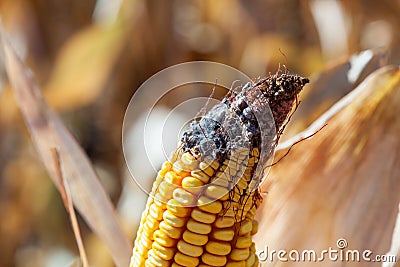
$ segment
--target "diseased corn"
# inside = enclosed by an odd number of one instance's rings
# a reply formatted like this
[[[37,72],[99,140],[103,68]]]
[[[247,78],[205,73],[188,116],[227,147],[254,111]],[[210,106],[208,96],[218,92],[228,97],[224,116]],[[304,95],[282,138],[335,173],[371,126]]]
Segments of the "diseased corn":
[[[284,127],[284,124],[301,89],[309,80],[284,73],[273,75],[255,83],[244,86],[240,92],[229,94],[207,114],[198,121],[193,122],[189,130],[185,132],[179,146],[170,159],[163,164],[153,185],[152,190],[143,213],[135,242],[130,267],[170,267],[223,266],[232,267],[236,266],[247,267],[258,266],[259,262],[255,252],[255,246],[251,237],[257,233],[258,224],[254,219],[255,213],[262,200],[258,188],[263,175],[263,171],[272,155]],[[261,119],[269,107],[272,114],[271,118]]]

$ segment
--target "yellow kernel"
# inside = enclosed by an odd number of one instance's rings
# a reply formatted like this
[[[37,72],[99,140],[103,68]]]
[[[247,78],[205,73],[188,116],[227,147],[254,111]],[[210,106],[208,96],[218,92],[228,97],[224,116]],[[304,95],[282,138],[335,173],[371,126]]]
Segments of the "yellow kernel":
[[[174,262],[173,262],[171,266],[172,267],[186,267],[184,266],[183,266]]]
[[[186,207],[190,206],[189,207],[194,205],[196,201],[195,197],[192,194],[181,188],[176,188],[173,192],[173,196],[175,200],[184,206]]]
[[[205,253],[202,255],[202,259],[203,263],[213,266],[223,266],[225,265],[227,261],[226,256],[222,256],[210,254],[209,253]]]
[[[206,212],[205,212],[197,208],[194,208],[191,213],[191,217],[197,221],[208,224],[210,224],[214,222],[216,218],[216,216],[217,215]]]
[[[233,239],[234,235],[234,230],[232,229],[213,229],[215,230],[211,233],[211,237],[214,239],[224,241],[230,241]]]
[[[250,253],[249,248],[245,248],[247,249],[235,249],[230,253],[229,258],[235,261],[242,261],[246,260],[249,256]]]
[[[169,260],[173,259],[175,253],[175,249],[161,246],[159,243],[155,242],[153,242],[152,247],[152,249],[155,255],[164,260]]]
[[[222,203],[219,201],[214,201],[204,196],[201,196],[198,200],[197,205],[198,203],[198,208],[204,211],[215,214],[219,213],[222,209]]]
[[[144,225],[144,230],[147,231],[151,231],[151,232],[157,229],[159,225],[159,221],[158,221],[151,216],[148,216],[146,221]]]
[[[150,205],[150,207],[149,212],[152,217],[157,220],[161,220],[163,215],[163,209],[162,209],[158,207],[154,203]]]
[[[232,217],[222,216],[224,217],[220,217],[215,221],[214,226],[218,228],[227,228],[233,226],[235,222],[234,218]]]
[[[165,181],[171,184],[176,185],[181,185],[182,177],[178,175],[175,172],[171,171],[170,171],[165,174]]]
[[[196,170],[191,171],[191,176],[198,179],[204,183],[208,183],[208,182],[210,178],[210,176],[209,176],[201,170],[200,169],[196,169]]]
[[[159,226],[160,228],[164,233],[172,238],[177,239],[179,239],[184,230],[184,228],[177,228],[167,224],[166,222],[162,221]]]
[[[154,197],[154,204],[156,204],[159,208],[164,209],[166,208],[166,203],[167,201],[165,199],[160,193],[156,193]]]
[[[199,260],[197,257],[193,257],[183,254],[179,252],[177,252],[174,257],[175,262],[183,266],[190,267],[195,267],[199,264]]]
[[[191,208],[182,206],[177,200],[173,199],[172,199],[167,202],[167,208],[170,212],[176,216],[181,217],[185,217],[189,216],[191,212]]]
[[[163,214],[163,218],[165,221],[165,222],[174,227],[182,227],[186,224],[187,218],[178,217],[171,213],[170,211],[166,210]]]
[[[228,189],[223,187],[210,184],[207,188],[205,192],[205,195],[212,199],[214,199],[227,200],[229,196],[229,194],[228,196],[229,191]]]
[[[192,232],[188,230],[186,230],[183,234],[183,240],[191,244],[199,246],[202,246],[206,244],[208,240],[208,235],[205,235]]]
[[[205,247],[206,251],[212,254],[217,255],[228,255],[231,251],[231,246],[229,242],[211,241],[209,241],[206,245]]]
[[[161,246],[168,247],[173,247],[176,245],[177,241],[177,240],[170,237],[162,231],[160,230],[156,230],[153,235],[153,237],[154,241],[159,243]]]
[[[185,177],[189,175],[190,171],[181,161],[175,161],[172,168],[174,172],[175,172],[182,177]]]
[[[172,163],[168,161],[165,161],[162,165],[161,169],[159,173],[163,178],[164,176],[167,172],[171,170],[172,167]]]
[[[200,162],[199,167],[200,169],[210,177],[212,177],[215,171],[213,168],[206,163],[204,162]]]
[[[195,233],[202,234],[206,234],[210,233],[212,228],[211,225],[198,222],[192,219],[189,219],[186,226],[188,230],[189,230]]]
[[[188,168],[193,169],[197,167],[198,166],[198,162],[193,156],[190,152],[187,152],[183,154],[181,158],[182,161]]]
[[[246,265],[244,266],[249,267],[250,267],[254,265],[255,261],[255,257],[256,257],[254,253],[251,253],[249,257],[246,261]]]
[[[246,267],[246,262],[244,261],[231,261],[227,263],[225,267]]]
[[[168,200],[172,198],[172,195],[174,190],[177,186],[166,181],[162,181],[159,186],[158,189],[158,193],[159,193],[164,197],[162,198]]]
[[[182,187],[188,191],[194,194],[197,194],[201,192],[203,187],[204,183],[198,179],[190,176],[186,177],[182,180]]]
[[[235,245],[236,248],[249,248],[251,246],[252,242],[251,236],[249,235],[245,236],[240,236],[238,237],[236,242]]]
[[[246,234],[251,232],[252,228],[252,222],[250,221],[243,221],[240,225],[239,235],[246,235]]]
[[[151,248],[148,253],[148,259],[154,266],[161,267],[168,267],[170,265],[168,260],[163,260],[156,255],[155,255],[153,250]]]
[[[179,251],[186,255],[194,257],[199,257],[203,252],[203,248],[200,246],[192,245],[182,240],[178,242],[177,247]]]
[[[142,243],[143,247],[147,249],[151,249],[152,248],[152,244],[153,242],[147,238],[141,238],[140,242]]]

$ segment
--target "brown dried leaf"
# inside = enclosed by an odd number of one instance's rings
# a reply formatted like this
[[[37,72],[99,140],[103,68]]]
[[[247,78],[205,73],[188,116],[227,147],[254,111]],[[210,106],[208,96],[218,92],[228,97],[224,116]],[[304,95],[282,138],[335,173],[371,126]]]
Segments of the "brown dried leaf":
[[[126,33],[126,26],[118,21],[110,26],[105,26],[93,25],[73,36],[60,51],[57,57],[54,70],[48,83],[45,88],[45,94],[47,99],[52,106],[58,110],[73,109],[92,103],[102,92],[108,77],[113,68],[123,47]]]
[[[128,266],[131,249],[128,239],[122,230],[110,200],[99,181],[95,173],[89,160],[73,137],[63,124],[57,115],[49,109],[35,83],[30,72],[16,55],[13,49],[9,44],[2,33],[2,45],[5,57],[7,74],[13,87],[16,99],[28,126],[33,140],[40,155],[55,185],[60,188],[55,166],[53,161],[52,148],[57,148],[60,156],[60,161],[64,178],[68,183],[74,204],[88,224],[104,243],[110,252],[117,266]]]
[[[374,73],[336,105],[336,113],[327,117],[327,126],[312,138],[298,143],[280,163],[273,167],[262,190],[268,192],[258,214],[260,222],[259,233],[256,238],[256,243],[259,249],[282,249],[293,250],[314,249],[319,252],[330,247],[337,250],[336,241],[340,238],[345,238],[348,243],[347,249],[372,250],[373,255],[384,254],[389,251],[391,239],[400,200],[400,134],[400,69],[396,67],[385,67]],[[348,262],[331,262],[326,259],[323,265],[348,266]],[[371,266],[377,263],[361,261],[350,266]],[[309,266],[310,262],[302,262],[295,266]],[[280,266],[283,262],[275,261],[271,266]]]

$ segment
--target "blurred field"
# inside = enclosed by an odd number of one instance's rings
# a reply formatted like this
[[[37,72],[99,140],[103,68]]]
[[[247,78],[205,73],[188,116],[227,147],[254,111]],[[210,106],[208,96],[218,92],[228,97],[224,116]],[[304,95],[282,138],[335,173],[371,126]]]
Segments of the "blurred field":
[[[290,71],[311,78],[310,91],[304,91],[304,108],[288,127],[287,139],[306,127],[333,104],[359,84],[371,72],[386,64],[400,64],[400,2],[387,0],[321,1],[278,0],[256,1],[223,0],[167,1],[120,0],[116,1],[40,0],[0,0],[1,21],[13,47],[32,72],[50,106],[57,112],[83,148],[92,162],[106,191],[116,207],[127,236],[133,240],[138,221],[146,197],[130,179],[122,153],[122,121],[129,99],[143,82],[158,71],[175,64],[195,60],[210,60],[230,65],[254,78],[277,71],[279,64],[285,64]],[[17,105],[2,62],[4,55],[0,54],[0,266],[47,266],[69,266],[79,255],[68,217],[59,194],[41,162]],[[105,247],[80,217],[78,217],[91,266],[115,266]],[[349,57],[366,49],[374,49],[374,58],[353,83],[344,82],[348,69]],[[387,121],[379,127],[390,129],[390,138],[394,138],[398,123],[398,113],[383,113]],[[391,207],[396,204],[395,198],[399,182],[398,164],[393,163],[392,179],[396,184],[390,203]],[[386,99],[393,95],[393,112],[399,94],[386,92]],[[369,105],[386,106],[381,98]],[[165,109],[171,108],[173,97],[167,98]],[[393,229],[396,211],[387,223]],[[279,179],[280,169],[272,175],[273,180]],[[387,192],[383,188],[379,196],[383,198]],[[333,123],[340,129],[340,120]],[[357,245],[365,240],[359,237]],[[274,218],[273,214],[267,214],[267,218]],[[385,241],[391,238],[385,233]]]

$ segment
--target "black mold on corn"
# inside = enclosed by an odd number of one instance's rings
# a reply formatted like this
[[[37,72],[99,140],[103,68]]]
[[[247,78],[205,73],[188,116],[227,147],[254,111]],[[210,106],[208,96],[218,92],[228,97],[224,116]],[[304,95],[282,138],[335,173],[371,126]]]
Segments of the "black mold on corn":
[[[257,232],[258,224],[254,217],[257,208],[262,200],[258,189],[264,170],[273,153],[298,94],[309,79],[285,73],[278,73],[246,85],[237,92],[231,92],[219,103],[200,119],[192,122],[189,128],[184,134],[177,149],[170,159],[164,163],[155,181],[139,226],[131,260],[131,267],[156,267],[235,266],[259,266],[252,237]]]

